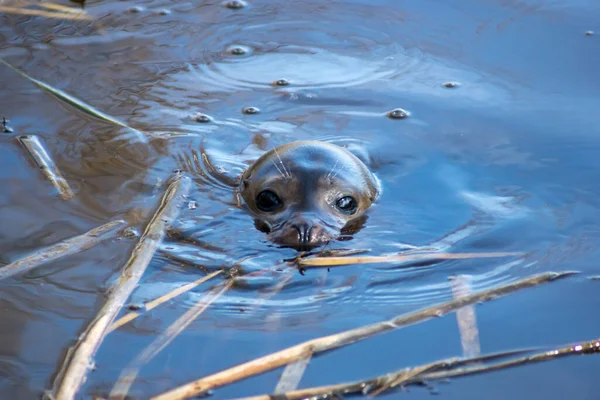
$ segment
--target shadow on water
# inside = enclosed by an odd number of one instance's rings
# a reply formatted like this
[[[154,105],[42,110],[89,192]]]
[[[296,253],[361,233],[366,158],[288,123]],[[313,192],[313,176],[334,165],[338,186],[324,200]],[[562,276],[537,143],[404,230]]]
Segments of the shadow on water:
[[[141,230],[156,204],[168,175],[177,168],[190,172],[196,184],[174,227],[187,238],[183,242],[171,236],[154,259],[130,303],[142,303],[216,269],[236,264],[249,273],[276,266],[297,253],[271,244],[237,205],[232,189],[222,182],[235,180],[250,163],[270,148],[294,140],[324,140],[345,146],[367,160],[383,183],[383,196],[372,209],[365,227],[350,240],[331,247],[369,249],[372,254],[391,254],[417,246],[452,252],[526,252],[522,258],[450,260],[412,264],[370,264],[297,272],[274,296],[263,298],[287,274],[284,268],[248,278],[225,294],[141,372],[130,393],[140,399],[180,384],[298,342],[384,319],[452,298],[449,276],[470,274],[472,290],[485,289],[539,272],[561,269],[582,271],[583,275],[549,288],[538,288],[477,309],[482,348],[486,352],[529,346],[564,343],[598,336],[600,324],[589,311],[600,305],[597,294],[598,256],[600,193],[597,178],[600,36],[600,4],[588,1],[424,1],[408,3],[389,0],[307,1],[249,1],[247,8],[229,9],[217,1],[179,2],[152,0],[85,2],[84,9],[96,18],[96,23],[0,13],[0,56],[30,75],[72,95],[135,128],[164,136],[143,147],[126,141],[123,128],[110,125],[53,98],[6,67],[0,68],[0,113],[14,132],[0,133],[0,263],[5,264],[29,252],[83,232],[114,219],[123,218]],[[50,386],[56,366],[98,308],[136,241],[122,237],[0,283],[0,398],[34,398]],[[313,386],[362,378],[462,353],[454,317],[446,317],[374,339],[311,361],[301,386]],[[446,398],[591,399],[599,360],[589,356],[460,380],[437,388]],[[84,394],[107,393],[127,362],[218,281],[214,281],[174,299],[110,335],[95,358],[98,367],[84,387]],[[19,147],[17,135],[39,135],[77,195],[68,202],[61,200]],[[278,375],[270,373],[215,391],[215,399],[272,391]],[[410,112],[404,119],[389,119],[385,113],[398,107]],[[430,394],[417,388],[409,394],[416,399]],[[403,357],[388,356],[391,348]]]

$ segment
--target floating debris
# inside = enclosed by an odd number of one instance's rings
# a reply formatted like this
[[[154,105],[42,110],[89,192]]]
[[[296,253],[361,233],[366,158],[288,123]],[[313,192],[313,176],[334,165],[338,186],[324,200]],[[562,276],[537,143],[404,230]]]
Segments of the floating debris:
[[[89,324],[78,340],[69,351],[54,383],[53,396],[58,399],[74,399],[86,378],[92,359],[108,333],[113,322],[140,281],[146,269],[163,239],[166,231],[179,213],[181,204],[189,192],[192,180],[183,175],[176,175],[171,181],[161,199],[155,213],[145,229],[143,234],[132,252],[130,257],[123,267],[120,277],[115,286],[111,288],[109,296],[95,318]]]
[[[43,249],[37,250],[28,256],[0,268],[0,280],[27,272],[42,265],[56,260],[88,249],[115,235],[121,229],[127,224],[124,220],[115,220],[91,230],[79,236],[70,238],[50,246]]]
[[[522,255],[522,252],[505,252],[473,253],[452,253],[433,252],[429,253],[401,254],[382,256],[367,256],[345,257],[321,257],[301,258],[297,260],[298,265],[304,267],[325,267],[375,263],[383,263],[394,262],[394,263],[419,261],[426,260],[461,259],[467,259],[490,258],[516,256]]]
[[[231,1],[226,1],[224,4],[225,7],[231,9],[240,9],[244,8],[248,6],[248,3],[242,0],[229,0]]]
[[[122,234],[123,237],[126,238],[130,239],[139,237],[140,235],[139,231],[135,228],[133,227],[129,227],[125,229]]]
[[[54,4],[44,3],[38,3],[38,6],[50,9],[60,10],[58,11],[50,11],[18,7],[15,7],[0,5],[0,12],[5,13],[34,16],[40,16],[48,18],[68,19],[77,20],[91,20],[95,19],[84,10],[80,10]]]
[[[405,110],[400,108],[396,108],[396,109],[390,111],[386,114],[388,118],[393,119],[402,119],[406,118],[410,115],[408,111]]]
[[[153,397],[152,400],[174,400],[185,399],[204,394],[210,390],[275,369],[307,357],[307,353],[313,356],[322,352],[329,351],[370,338],[378,334],[395,330],[405,326],[429,320],[440,313],[447,314],[467,305],[494,300],[502,296],[517,291],[571,276],[572,272],[549,272],[529,277],[515,282],[466,295],[459,299],[455,299],[408,313],[400,315],[389,320],[368,325],[326,336],[313,339],[232,367],[211,375],[166,391]],[[274,397],[258,397],[267,399]]]
[[[148,302],[144,306],[144,310],[149,311],[170,300],[184,293],[185,293],[203,283],[222,273],[222,270],[218,270],[206,276],[195,281],[182,286],[158,298]],[[113,331],[130,322],[140,316],[142,314],[134,311],[125,315],[118,320],[111,326],[110,330]]]
[[[587,36],[591,36],[594,35],[594,31],[588,30],[590,31],[586,31],[584,34]]]
[[[192,118],[194,122],[203,123],[207,123],[212,121],[212,118],[206,114],[200,113],[196,113]]]
[[[7,125],[7,120],[3,116],[2,121],[3,133],[12,133],[15,131]]]
[[[27,151],[35,162],[37,166],[58,191],[60,196],[64,200],[68,200],[74,197],[73,191],[58,169],[58,168],[40,141],[39,137],[32,135],[25,135],[18,138],[19,141]]]
[[[163,349],[167,346],[192,322],[196,319],[216,300],[233,285],[234,281],[230,280],[227,282],[217,286],[204,296],[191,308],[174,322],[149,345],[133,360],[129,363],[121,374],[112,389],[109,398],[113,399],[125,399],[132,383],[134,382],[142,366],[151,360]]]
[[[290,81],[286,79],[280,79],[273,82],[274,87],[275,86],[288,86],[290,83]]]
[[[193,210],[197,208],[197,204],[196,201],[190,201],[188,204],[188,208],[189,210]]]
[[[242,109],[242,113],[245,114],[251,115],[260,113],[260,109],[259,108],[250,106],[251,107],[245,107]]]
[[[85,113],[102,121],[114,124],[121,127],[126,128],[135,135],[137,136],[140,141],[147,142],[145,135],[141,132],[118,120],[98,110],[78,99],[66,93],[32,77],[4,60],[0,57],[0,63],[3,64],[15,72],[19,74],[37,86],[59,99],[67,103]]]
[[[456,377],[467,376],[501,370],[534,363],[549,361],[564,357],[596,354],[600,353],[600,339],[595,339],[577,344],[551,348],[546,351],[534,353],[532,349],[499,352],[470,358],[448,358],[420,366],[406,368],[373,378],[347,383],[308,388],[291,391],[278,395],[262,395],[242,398],[238,400],[270,400],[277,397],[293,400],[312,398],[324,399],[337,398],[337,394],[342,393],[346,395],[358,394],[365,396],[374,397],[387,390],[413,384],[422,386],[424,383],[432,395],[438,392],[426,382],[434,380],[440,383],[448,383],[448,377]],[[513,358],[506,361],[492,362],[507,358]],[[514,358],[517,354],[521,357]]]
[[[459,86],[460,84],[457,82],[454,81],[444,82],[443,86],[447,88],[455,88]]]
[[[145,8],[139,6],[135,6],[128,9],[127,10],[128,13],[140,13],[146,10],[145,9]]]
[[[230,54],[238,56],[245,55],[249,53],[249,49],[247,47],[241,46],[233,46],[229,48],[228,51]]]

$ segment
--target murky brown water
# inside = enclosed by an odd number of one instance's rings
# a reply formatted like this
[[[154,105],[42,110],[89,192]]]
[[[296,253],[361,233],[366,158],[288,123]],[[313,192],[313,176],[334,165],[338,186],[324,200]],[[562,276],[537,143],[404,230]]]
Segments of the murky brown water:
[[[385,189],[380,202],[373,208],[365,228],[350,241],[333,246],[371,249],[372,254],[394,253],[409,246],[427,246],[454,232],[448,252],[526,251],[524,258],[448,261],[416,266],[366,265],[297,273],[278,295],[261,301],[262,292],[279,280],[278,274],[253,280],[225,294],[143,370],[131,393],[141,399],[179,384],[301,341],[377,321],[450,298],[449,275],[471,274],[474,289],[483,289],[546,270],[579,270],[580,276],[504,298],[476,309],[483,352],[539,345],[560,344],[598,337],[600,322],[593,314],[599,303],[598,259],[600,206],[597,176],[600,145],[597,111],[600,104],[600,3],[589,1],[438,1],[348,0],[339,2],[256,0],[241,10],[228,9],[216,1],[176,2],[158,1],[91,1],[85,8],[98,19],[96,24],[0,13],[0,56],[35,77],[77,97],[140,130],[160,132],[166,139],[152,142],[151,148],[126,143],[126,131],[96,120],[46,94],[4,66],[0,66],[0,117],[7,117],[14,134],[0,134],[0,263],[7,263],[41,247],[84,232],[113,219],[124,218],[142,229],[172,171],[194,156],[202,141],[213,162],[233,177],[266,149],[294,140],[317,139],[347,145],[368,154]],[[0,281],[0,399],[34,399],[51,386],[53,374],[68,348],[92,318],[136,241],[122,238],[48,264],[21,277]],[[297,253],[270,245],[245,213],[235,208],[231,191],[197,172],[191,198],[198,206],[182,210],[177,226],[197,241],[194,245],[171,242],[154,259],[131,302],[140,303],[239,259],[248,271],[270,267]],[[375,338],[313,360],[300,384],[304,387],[348,381],[461,354],[456,318],[452,315]],[[600,358],[592,356],[558,361],[464,379],[436,387],[445,399],[595,399]],[[206,283],[108,336],[96,358],[96,366],[81,395],[106,394],[125,365],[212,286]],[[22,134],[39,134],[77,196],[64,202],[26,156],[15,138]],[[273,391],[279,372],[273,372],[215,391],[214,398],[227,398]],[[384,113],[399,106],[411,113],[407,119],[391,120]],[[416,387],[402,397],[425,398],[430,392]],[[204,272],[169,257],[169,253],[204,267]],[[194,122],[196,112],[211,116],[208,123]],[[259,114],[243,114],[243,107],[258,107]],[[272,85],[283,78],[289,85]],[[458,87],[443,86],[455,80]]]

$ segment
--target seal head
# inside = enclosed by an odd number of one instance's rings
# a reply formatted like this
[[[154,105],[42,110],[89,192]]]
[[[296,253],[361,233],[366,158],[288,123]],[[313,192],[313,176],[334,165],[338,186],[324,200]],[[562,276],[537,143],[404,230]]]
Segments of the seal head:
[[[255,219],[255,226],[260,230],[267,233],[268,239],[275,243],[300,250],[307,250],[358,231],[366,219],[365,213],[380,195],[380,186],[376,178],[359,158],[344,148],[330,143],[311,141],[299,141],[280,146],[264,154],[243,173],[240,179],[239,190],[246,209]]]

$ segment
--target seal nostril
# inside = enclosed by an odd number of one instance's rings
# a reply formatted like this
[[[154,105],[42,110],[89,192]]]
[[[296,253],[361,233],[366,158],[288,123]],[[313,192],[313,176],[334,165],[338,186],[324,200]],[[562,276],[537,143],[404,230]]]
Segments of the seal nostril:
[[[299,243],[304,245],[309,243],[311,239],[312,227],[311,227],[306,223],[298,223],[300,224],[295,224],[293,227],[297,230],[298,234],[298,241]]]

